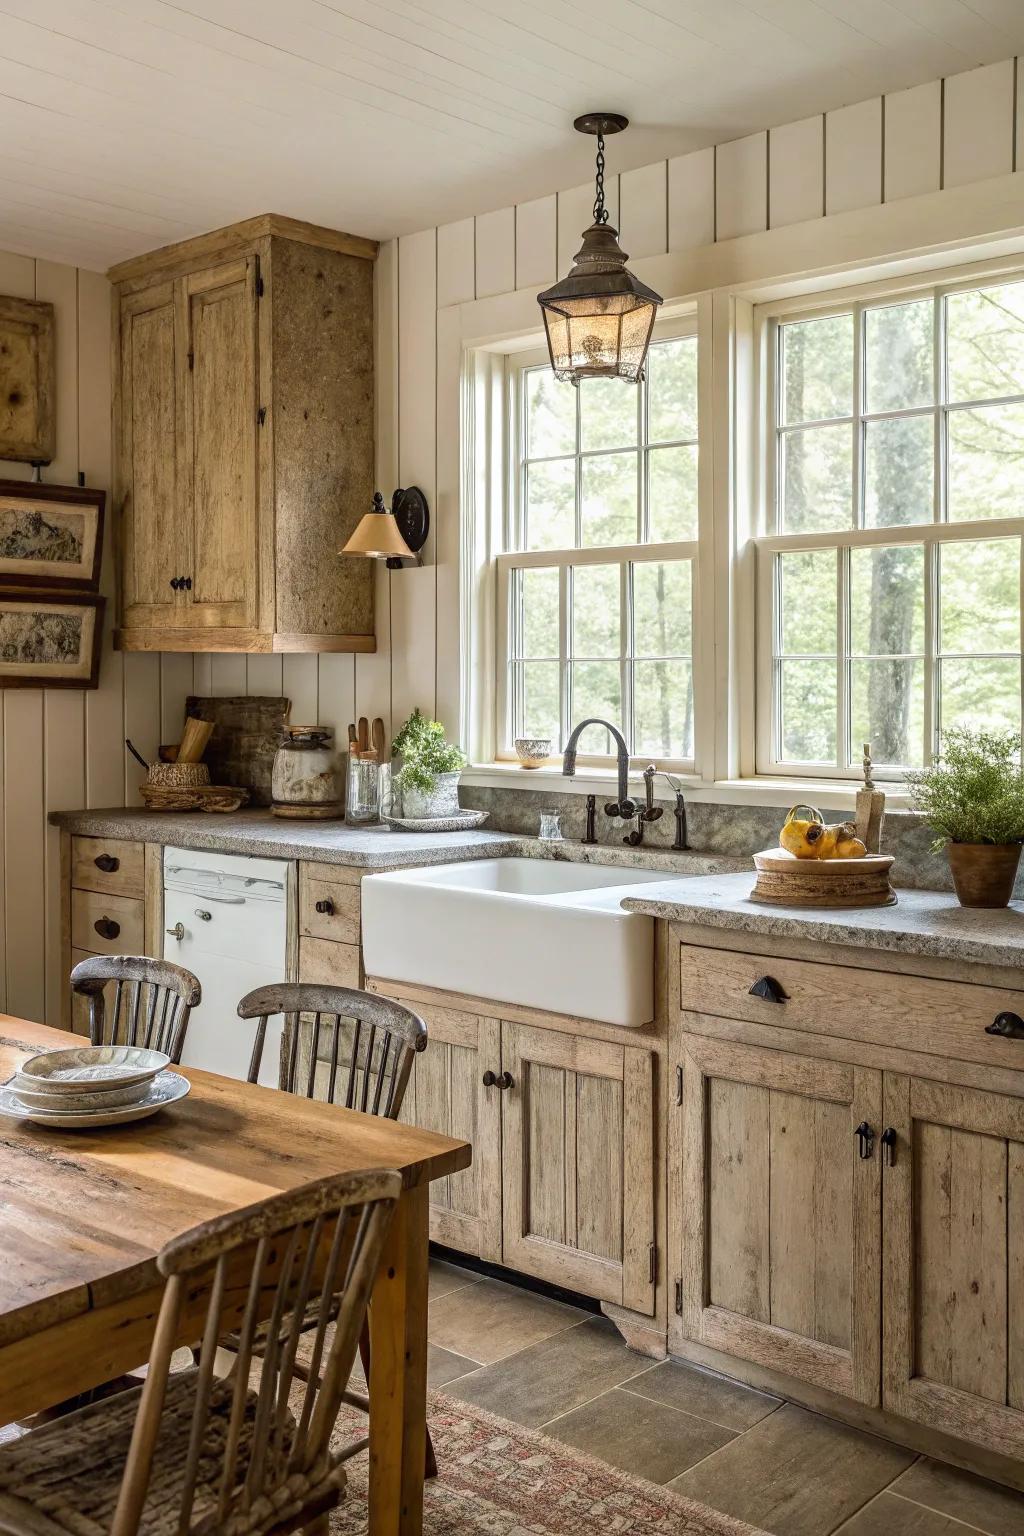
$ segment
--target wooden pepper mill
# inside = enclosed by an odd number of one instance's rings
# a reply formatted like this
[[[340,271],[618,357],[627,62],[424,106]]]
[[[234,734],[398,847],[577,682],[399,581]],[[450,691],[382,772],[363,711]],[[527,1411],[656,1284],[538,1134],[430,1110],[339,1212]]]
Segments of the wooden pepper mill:
[[[872,776],[871,742],[864,742],[863,747],[863,787],[856,794],[856,834],[865,845],[868,854],[879,854],[885,805],[885,794],[876,788]]]

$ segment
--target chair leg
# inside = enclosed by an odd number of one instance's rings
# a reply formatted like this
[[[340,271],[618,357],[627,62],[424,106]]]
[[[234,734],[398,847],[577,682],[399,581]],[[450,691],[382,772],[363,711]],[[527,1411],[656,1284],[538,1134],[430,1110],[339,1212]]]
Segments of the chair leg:
[[[368,1320],[364,1319],[359,1341],[359,1352],[369,1394],[370,1372],[370,1342]],[[425,1460],[425,1479],[429,1480],[438,1477],[438,1466],[428,1423],[426,1427]]]

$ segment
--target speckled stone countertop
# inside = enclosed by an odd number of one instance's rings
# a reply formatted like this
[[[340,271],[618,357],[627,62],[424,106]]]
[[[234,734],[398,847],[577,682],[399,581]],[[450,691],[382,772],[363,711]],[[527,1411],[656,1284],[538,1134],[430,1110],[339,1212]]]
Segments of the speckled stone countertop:
[[[888,907],[838,911],[785,907],[749,901],[754,871],[652,882],[641,896],[629,896],[621,902],[625,909],[672,921],[755,935],[802,939],[947,960],[981,962],[996,966],[1024,967],[1024,903],[1016,902],[1001,910],[964,909],[950,893],[926,890],[899,890],[897,904]]]
[[[520,851],[521,837],[478,829],[461,832],[424,834],[395,832],[379,827],[355,829],[340,821],[301,821],[275,818],[266,810],[250,810],[227,814],[154,812],[139,808],[54,812],[49,820],[72,834],[151,842],[185,848],[281,859],[305,859],[371,869],[513,855]]]

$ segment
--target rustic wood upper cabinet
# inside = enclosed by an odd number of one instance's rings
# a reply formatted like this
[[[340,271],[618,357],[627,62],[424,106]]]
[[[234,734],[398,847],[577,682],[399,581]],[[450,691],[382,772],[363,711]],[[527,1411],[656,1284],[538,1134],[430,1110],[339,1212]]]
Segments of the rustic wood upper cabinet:
[[[373,488],[373,242],[268,215],[124,263],[109,274],[114,285],[114,437],[121,579],[119,646],[131,650],[246,651],[364,651],[374,649],[372,563],[338,558],[337,552],[370,504]]]

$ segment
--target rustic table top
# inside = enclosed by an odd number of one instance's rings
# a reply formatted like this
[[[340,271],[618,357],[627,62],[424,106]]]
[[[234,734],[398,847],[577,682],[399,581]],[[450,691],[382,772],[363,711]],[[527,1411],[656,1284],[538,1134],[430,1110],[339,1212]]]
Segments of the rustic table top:
[[[144,1122],[92,1131],[54,1131],[0,1116],[0,1345],[150,1287],[157,1282],[156,1256],[165,1241],[205,1220],[317,1178],[380,1165],[400,1170],[409,1189],[469,1166],[470,1144],[412,1127],[189,1068],[177,1068],[193,1083],[190,1096]],[[41,1050],[82,1044],[79,1037],[0,1013],[0,1081],[6,1081],[27,1057]]]

